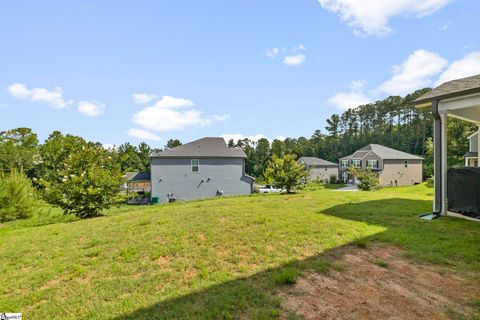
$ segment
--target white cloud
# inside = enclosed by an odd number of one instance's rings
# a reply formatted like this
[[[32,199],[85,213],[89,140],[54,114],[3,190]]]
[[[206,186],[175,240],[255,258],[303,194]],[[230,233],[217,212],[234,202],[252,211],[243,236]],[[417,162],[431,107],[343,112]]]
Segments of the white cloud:
[[[453,61],[448,67],[440,76],[435,85],[439,85],[447,81],[456,79],[475,75],[480,74],[480,52],[478,51],[469,54],[463,58],[459,60]]]
[[[262,134],[250,135],[250,136],[237,133],[235,134],[224,134],[220,136],[227,142],[232,139],[233,139],[234,142],[237,142],[239,140],[248,139],[251,141],[257,142],[259,140],[263,138],[265,138],[269,140],[266,136]]]
[[[342,21],[347,22],[350,27],[354,29],[354,34],[358,36],[366,36],[370,35],[383,36],[388,35],[392,30],[389,24],[389,20],[396,16],[414,16],[418,18],[426,16],[436,11],[445,6],[454,0],[360,0],[319,0],[321,6],[325,9],[339,15]]]
[[[54,87],[53,91],[45,88],[33,88],[29,89],[26,85],[19,83],[15,83],[10,85],[7,89],[10,95],[18,99],[44,103],[55,109],[59,109],[64,108],[73,103],[73,100],[65,100],[63,97],[63,92],[62,88],[58,87]]]
[[[346,110],[350,108],[355,108],[361,105],[364,105],[372,101],[372,99],[361,91],[366,84],[366,80],[356,80],[351,82],[350,87],[350,91],[346,92],[339,92],[327,100],[329,103],[334,106],[341,110]]]
[[[393,77],[378,86],[377,91],[390,95],[404,95],[410,93],[414,90],[433,85],[432,77],[433,77],[441,73],[448,65],[448,61],[436,53],[424,50],[417,50],[410,55],[402,64],[393,66]]]
[[[137,124],[148,130],[159,131],[168,131],[181,130],[187,127],[192,126],[202,127],[210,125],[215,122],[223,121],[229,118],[229,115],[222,115],[204,116],[202,111],[193,108],[194,104],[191,100],[180,98],[176,98],[168,96],[164,96],[152,106],[143,109],[133,115],[133,121]],[[182,108],[190,108],[186,110]]]
[[[355,108],[361,105],[364,105],[371,102],[371,98],[363,93],[355,91],[351,91],[347,92],[340,92],[328,99],[329,103],[342,110],[346,110],[350,108]]]
[[[105,113],[106,105],[100,102],[96,101],[82,101],[78,102],[77,107],[78,111],[83,114],[89,116],[97,116],[101,115]]]
[[[329,103],[341,109],[353,108],[384,97],[386,95],[405,95],[426,87],[434,87],[448,81],[480,74],[480,51],[473,52],[460,59],[449,64],[447,60],[436,53],[424,50],[417,50],[410,55],[406,60],[399,65],[393,66],[393,76],[367,93],[364,92],[365,81],[353,81],[350,86],[351,90],[347,92],[340,92],[328,99]]]
[[[285,47],[281,48],[277,48],[277,47],[269,49],[265,52],[265,56],[271,59],[275,59],[278,55],[282,57],[282,61],[285,65],[292,66],[296,66],[300,65],[304,63],[306,59],[305,53],[299,53],[306,51],[306,47],[302,44],[298,44],[290,48]]]
[[[140,139],[147,140],[157,141],[161,140],[161,138],[155,134],[145,130],[133,128],[132,128],[127,131],[127,132],[129,136]]]
[[[132,95],[132,99],[133,98],[135,104],[142,104],[150,102],[157,98],[157,96],[152,94],[142,93],[136,93]]]
[[[285,56],[283,62],[285,65],[292,66],[296,66],[300,65],[304,63],[306,59],[306,56],[303,54],[298,54],[290,56]]]
[[[274,58],[279,54],[281,49],[277,48],[270,48],[272,49],[268,49],[265,53],[265,56],[272,59]]]
[[[169,96],[163,96],[162,98],[155,103],[155,107],[162,108],[176,108],[189,107],[193,107],[194,103],[190,100],[181,98],[176,98]]]

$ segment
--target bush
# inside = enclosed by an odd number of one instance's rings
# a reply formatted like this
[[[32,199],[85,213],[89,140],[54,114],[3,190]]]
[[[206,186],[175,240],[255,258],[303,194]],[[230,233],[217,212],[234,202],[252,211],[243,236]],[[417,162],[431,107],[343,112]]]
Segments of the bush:
[[[274,155],[269,162],[267,169],[265,170],[264,177],[270,181],[272,181],[275,186],[286,189],[287,193],[290,193],[294,190],[300,188],[305,184],[310,173],[307,169],[306,171],[302,164],[297,163],[295,155],[288,154],[283,157],[278,157]]]
[[[356,177],[359,181],[358,187],[360,190],[367,191],[379,190],[381,187],[378,175],[376,172],[374,172],[369,168],[366,169],[356,168],[352,166],[348,169],[350,174]]]
[[[81,148],[70,155],[65,162],[63,170],[60,171],[61,180],[47,181],[43,179],[40,183],[44,189],[44,193],[45,199],[52,204],[61,207],[65,214],[73,214],[80,218],[84,218],[93,217],[99,215],[102,210],[107,209],[116,203],[120,185],[122,184],[123,180],[119,167],[111,164],[111,160],[108,154],[101,146],[93,145],[86,145]]]
[[[43,203],[36,197],[35,190],[32,185],[30,180],[23,173],[13,169],[9,175],[0,174],[0,222],[4,222],[19,219],[24,219],[33,215],[35,211],[41,210]]]
[[[336,175],[330,175],[329,183],[334,184],[340,183],[339,182]]]
[[[426,181],[426,186],[430,188],[433,188],[434,186],[434,176],[429,177]]]

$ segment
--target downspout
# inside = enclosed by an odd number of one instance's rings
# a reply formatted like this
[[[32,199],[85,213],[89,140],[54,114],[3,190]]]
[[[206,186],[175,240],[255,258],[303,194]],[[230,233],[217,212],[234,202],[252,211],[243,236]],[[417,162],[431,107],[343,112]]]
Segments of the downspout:
[[[442,196],[443,192],[442,177],[443,173],[442,169],[442,153],[446,150],[442,150],[442,122],[441,117],[438,110],[438,99],[432,101],[432,112],[434,119],[434,137],[436,137],[434,144],[434,193],[435,191],[433,213],[440,215],[442,211],[443,201]]]

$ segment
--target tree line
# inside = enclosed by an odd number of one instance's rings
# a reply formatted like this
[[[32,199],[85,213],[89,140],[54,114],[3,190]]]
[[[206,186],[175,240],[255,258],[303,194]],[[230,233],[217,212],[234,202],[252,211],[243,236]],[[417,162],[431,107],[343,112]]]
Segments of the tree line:
[[[143,142],[136,146],[127,142],[115,148],[105,148],[99,143],[87,141],[81,137],[55,131],[41,144],[37,135],[30,128],[16,128],[0,132],[0,180],[4,181],[3,187],[14,197],[14,187],[8,187],[9,182],[13,186],[26,182],[16,173],[8,183],[5,177],[13,170],[20,172],[28,178],[42,199],[54,205],[62,207],[66,213],[95,215],[113,202],[125,173],[135,171],[150,171],[150,155],[161,150],[150,147],[147,143]],[[282,158],[286,155],[305,156],[313,156],[336,162],[341,158],[370,143],[375,143],[424,157],[424,173],[425,179],[433,174],[433,118],[429,109],[418,109],[411,102],[430,89],[422,89],[404,97],[394,96],[348,110],[340,114],[334,114],[328,119],[324,130],[315,130],[310,137],[287,138],[283,140],[277,139],[270,142],[269,139],[228,141],[228,146],[242,148],[246,154],[246,173],[262,180],[266,175],[266,169],[271,160]],[[448,160],[450,166],[463,165],[463,156],[468,150],[468,136],[477,130],[476,125],[455,119],[449,119],[448,128]],[[169,139],[164,147],[166,149],[182,145],[179,139]]]
[[[424,178],[430,177],[433,173],[433,118],[430,108],[418,109],[411,102],[431,89],[426,88],[414,92],[403,97],[393,96],[368,104],[349,109],[340,114],[333,114],[327,121],[326,130],[315,130],[310,137],[287,138],[283,140],[276,139],[271,142],[265,138],[257,141],[253,141],[246,139],[235,141],[231,140],[227,143],[231,147],[242,147],[247,154],[246,169],[247,173],[256,177],[262,176],[268,162],[273,155],[280,157],[286,154],[294,154],[298,157],[305,156],[317,157],[337,163],[339,158],[349,155],[368,144],[374,143],[424,157]],[[448,156],[449,166],[463,165],[463,156],[468,150],[468,136],[479,129],[473,124],[449,117],[448,128]]]

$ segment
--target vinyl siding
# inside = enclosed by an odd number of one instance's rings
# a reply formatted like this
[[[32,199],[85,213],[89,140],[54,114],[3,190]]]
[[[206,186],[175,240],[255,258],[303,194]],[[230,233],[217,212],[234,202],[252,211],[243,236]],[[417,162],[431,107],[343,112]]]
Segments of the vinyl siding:
[[[191,172],[191,158],[152,158],[151,164],[152,188],[152,197],[159,197],[161,203],[168,201],[167,194],[172,192],[175,198],[188,200],[213,197],[217,196],[217,191],[223,191],[223,196],[236,195],[251,194],[252,190],[253,179],[244,175],[244,160],[240,158],[200,158],[199,172]]]
[[[380,174],[380,184],[387,186],[391,185],[406,186],[411,185],[422,182],[423,174],[423,160],[408,160],[408,167],[406,168],[403,160],[383,160],[384,164],[383,166],[383,170]]]

